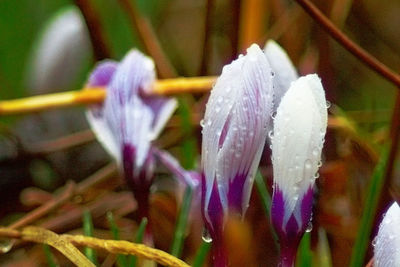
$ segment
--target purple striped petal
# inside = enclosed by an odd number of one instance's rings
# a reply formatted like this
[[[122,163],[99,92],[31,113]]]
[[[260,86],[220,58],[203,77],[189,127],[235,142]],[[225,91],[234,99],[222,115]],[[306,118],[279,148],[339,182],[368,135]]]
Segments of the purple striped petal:
[[[201,187],[205,191],[203,195],[203,210],[206,220],[210,223],[215,213],[210,210],[213,206],[209,203],[216,194],[224,213],[230,209],[243,215],[247,208],[255,173],[258,165],[268,131],[267,127],[272,109],[273,88],[272,77],[272,71],[264,54],[257,45],[252,45],[247,51],[247,56],[241,56],[230,64],[225,66],[212,91],[207,105],[203,122],[202,164],[205,186]]]

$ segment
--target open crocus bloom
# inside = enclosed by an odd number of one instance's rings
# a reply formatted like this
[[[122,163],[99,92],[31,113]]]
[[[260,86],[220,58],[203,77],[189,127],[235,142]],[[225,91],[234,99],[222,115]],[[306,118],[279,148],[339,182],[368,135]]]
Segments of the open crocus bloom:
[[[151,142],[157,137],[176,108],[176,100],[157,96],[147,96],[142,92],[149,89],[155,79],[155,70],[153,61],[136,50],[131,50],[120,63],[106,61],[99,64],[92,73],[88,82],[88,87],[107,86],[107,94],[104,104],[92,105],[87,114],[90,124],[98,139],[112,156],[117,160],[128,184],[131,188],[138,202],[139,217],[147,216],[148,208],[148,196],[151,183],[153,179],[154,156],[152,150]]]
[[[374,267],[391,267],[400,266],[400,209],[399,205],[395,201],[391,206],[386,213],[380,225],[378,233],[374,241]]]
[[[256,45],[252,45],[247,51],[247,55],[241,56],[230,64],[225,66],[212,91],[207,105],[203,122],[202,161],[202,208],[205,224],[215,242],[212,244],[218,243],[222,230],[225,217],[228,211],[243,215],[247,208],[255,173],[259,163],[260,158],[268,132],[267,128],[272,110],[273,88],[272,80],[273,74],[269,64],[262,50]]]
[[[327,109],[324,91],[318,75],[313,74],[300,78],[292,84],[280,102],[274,122],[274,134],[272,138],[272,156],[274,184],[271,213],[271,220],[280,240],[282,266],[292,266],[299,242],[307,227],[310,222],[312,210],[313,187],[321,159],[321,153],[327,126]]]

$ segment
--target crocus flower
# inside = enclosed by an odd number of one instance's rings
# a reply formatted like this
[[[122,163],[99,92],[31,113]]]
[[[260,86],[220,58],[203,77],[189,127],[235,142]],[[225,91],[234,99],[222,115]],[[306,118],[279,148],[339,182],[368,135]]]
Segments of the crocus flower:
[[[214,266],[226,266],[225,254],[222,243],[222,235],[224,223],[227,214],[238,214],[242,217],[247,209],[255,173],[257,169],[268,131],[267,127],[269,123],[272,106],[273,95],[272,70],[262,50],[256,45],[252,45],[247,51],[247,55],[241,56],[230,64],[225,66],[212,91],[206,109],[204,119],[202,123],[203,128],[202,153],[202,209],[205,225],[213,242]]]
[[[386,213],[380,225],[378,233],[374,241],[374,267],[391,267],[400,266],[400,209],[399,205],[395,201],[391,206]]]
[[[90,50],[90,43],[88,31],[79,10],[75,7],[68,7],[62,9],[46,23],[43,31],[38,39],[35,43],[27,74],[28,82],[28,86],[35,94],[52,92],[55,90],[61,91],[70,89],[76,82],[83,69],[85,62],[89,60]]]
[[[167,121],[174,111],[176,106],[176,100],[157,96],[146,96],[145,91],[151,90],[151,85],[155,79],[155,73],[153,61],[136,50],[131,50],[120,63],[106,61],[99,64],[92,73],[88,82],[88,86],[107,86],[107,95],[103,104],[94,105],[87,111],[87,116],[92,128],[99,140],[107,150],[116,160],[138,203],[138,214],[140,218],[148,216],[148,200],[150,187],[153,180],[154,164],[155,159],[152,142],[159,134]]]
[[[281,100],[274,122],[274,127],[272,141],[272,156],[274,183],[271,212],[271,220],[280,240],[281,252],[281,266],[293,266],[294,260],[299,242],[310,222],[312,211],[313,187],[321,161],[321,153],[327,126],[327,109],[324,91],[318,75],[313,74],[300,78],[292,84]]]
[[[273,40],[268,40],[265,46],[264,52],[268,60],[275,75],[273,83],[274,85],[274,112],[275,112],[280,103],[281,99],[286,92],[289,88],[292,82],[298,79],[298,74],[285,50],[281,47]]]

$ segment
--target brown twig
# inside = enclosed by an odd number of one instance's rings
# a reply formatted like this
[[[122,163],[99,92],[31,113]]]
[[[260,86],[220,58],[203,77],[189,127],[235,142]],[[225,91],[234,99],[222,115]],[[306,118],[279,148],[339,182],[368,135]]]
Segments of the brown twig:
[[[168,78],[177,77],[176,71],[163,51],[159,41],[157,37],[149,20],[145,17],[141,15],[133,1],[125,0],[119,0],[119,2],[125,9],[127,13],[131,23],[134,29],[139,33],[139,37],[144,45],[146,51],[154,60],[158,69],[160,76],[164,78]]]
[[[30,212],[26,215],[20,219],[9,226],[10,228],[15,229],[33,223],[33,222],[54,210],[58,207],[63,204],[71,198],[74,194],[75,187],[75,183],[71,181],[69,181],[65,186],[65,188],[61,194],[53,199],[52,201],[48,202],[45,204]]]
[[[75,194],[81,194],[91,187],[103,181],[108,178],[112,175],[116,173],[116,165],[112,163],[106,166],[99,170],[95,173],[87,178],[77,185],[73,182],[68,182],[65,187],[64,191],[60,195],[56,196],[49,202],[35,209],[24,216],[9,226],[11,229],[19,228],[26,225],[31,224],[45,215],[49,213],[72,198]]]
[[[102,26],[97,12],[91,4],[90,5],[90,0],[75,0],[75,3],[81,11],[86,23],[90,37],[94,53],[95,58],[97,61],[102,60],[106,58],[111,58],[110,50],[102,31]]]
[[[82,145],[95,140],[95,134],[90,130],[84,130],[79,132],[68,135],[58,138],[54,140],[47,141],[43,141],[39,143],[31,145],[29,148],[29,152],[36,154],[45,154],[52,153],[70,148],[70,147]]]
[[[212,46],[210,41],[212,36],[212,35],[213,13],[215,0],[207,0],[206,7],[206,12],[204,28],[204,37],[203,41],[202,54],[200,68],[199,75],[205,75],[207,74],[208,64],[208,59],[209,61]]]
[[[365,64],[380,75],[400,88],[400,76],[367,52],[362,48],[356,44],[333,24],[314,4],[307,0],[296,0],[311,17],[327,32],[340,44]]]

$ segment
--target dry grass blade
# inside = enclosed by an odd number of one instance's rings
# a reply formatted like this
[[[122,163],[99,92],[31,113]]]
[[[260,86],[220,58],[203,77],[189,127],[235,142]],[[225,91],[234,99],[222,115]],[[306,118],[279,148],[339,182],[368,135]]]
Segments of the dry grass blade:
[[[88,267],[96,266],[91,262],[75,247],[65,238],[54,233],[48,230],[42,228],[30,226],[31,227],[25,227],[21,232],[21,238],[26,241],[30,241],[49,245],[55,248],[59,251],[77,266]]]
[[[94,266],[79,250],[72,245],[85,246],[97,249],[101,249],[111,253],[120,254],[131,254],[149,259],[166,266],[179,267],[188,267],[189,265],[177,258],[163,251],[146,246],[141,244],[137,244],[126,241],[107,240],[90,237],[79,235],[58,235],[48,230],[38,227],[30,226],[24,228],[20,231],[8,228],[0,228],[0,236],[10,238],[18,238],[25,241],[29,241],[47,244],[55,248],[65,255],[69,259],[78,266]]]

